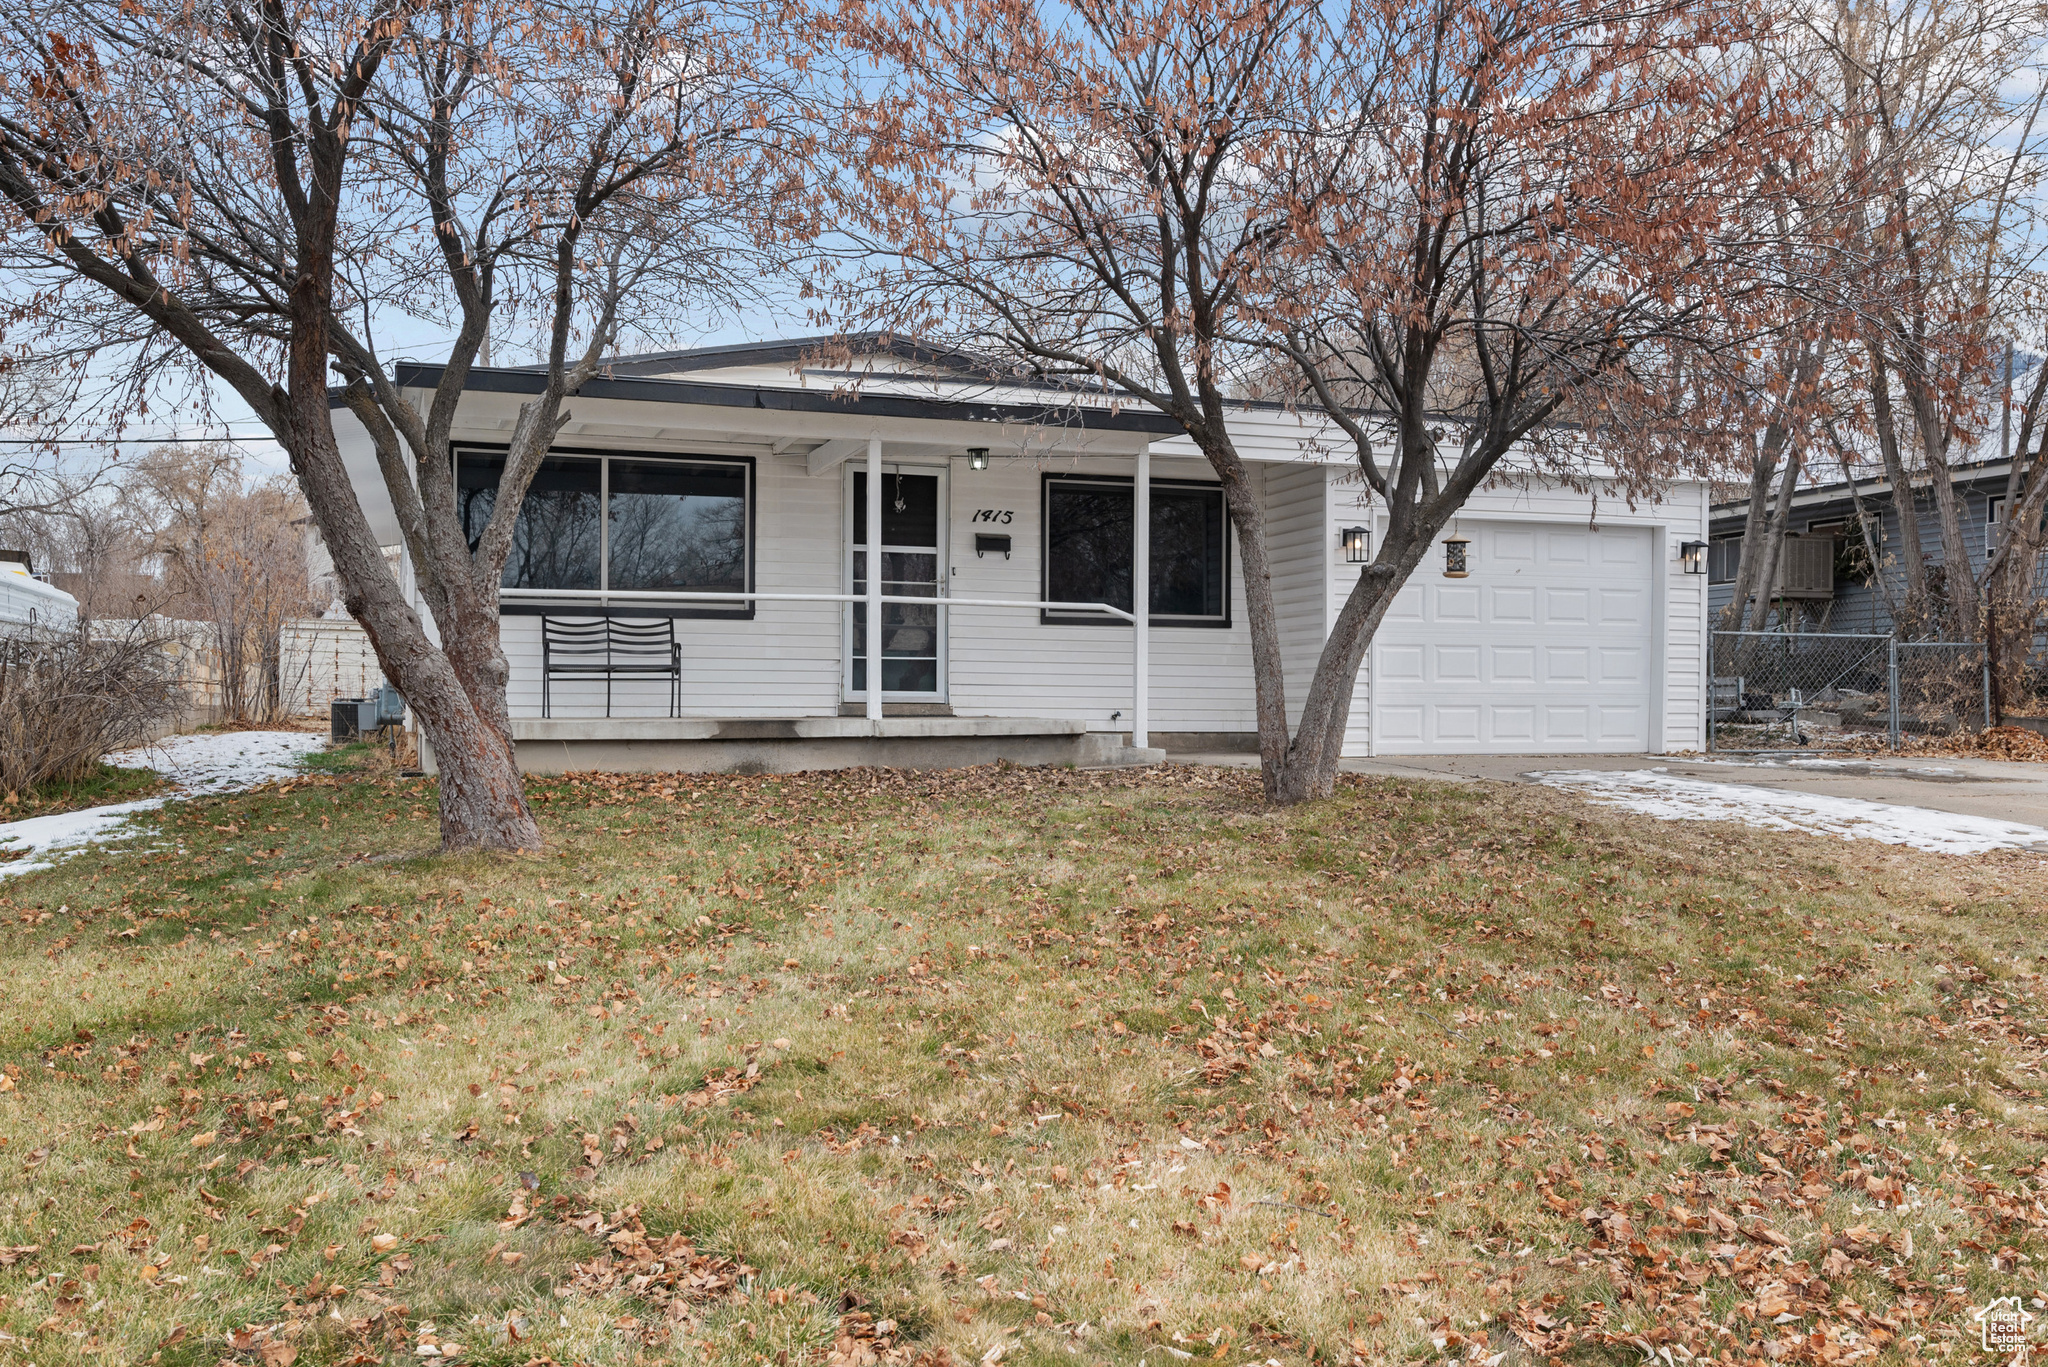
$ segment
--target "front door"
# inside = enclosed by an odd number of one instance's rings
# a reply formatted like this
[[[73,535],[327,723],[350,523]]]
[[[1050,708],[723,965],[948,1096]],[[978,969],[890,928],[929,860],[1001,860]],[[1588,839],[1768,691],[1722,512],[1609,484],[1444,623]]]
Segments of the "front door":
[[[883,594],[935,599],[943,595],[947,496],[944,468],[884,465],[882,476],[882,515],[880,555]],[[943,701],[945,697],[945,610],[937,605],[891,604],[882,605],[882,684],[884,701]],[[847,553],[848,593],[866,594],[870,547],[867,526],[867,471],[857,468],[850,471]],[[853,604],[848,615],[845,691],[848,701],[867,697],[867,605]]]

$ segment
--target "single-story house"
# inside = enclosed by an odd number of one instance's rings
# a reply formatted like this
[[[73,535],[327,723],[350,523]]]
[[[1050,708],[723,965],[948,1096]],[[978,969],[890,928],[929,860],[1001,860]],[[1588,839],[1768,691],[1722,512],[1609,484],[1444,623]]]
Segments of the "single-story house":
[[[1893,630],[1889,601],[1903,601],[1905,589],[1899,510],[1888,479],[1874,475],[1858,478],[1853,488],[1847,479],[1813,484],[1795,491],[1774,599],[1797,608],[1802,630],[1883,635]],[[1971,574],[1981,575],[1990,549],[1996,546],[2007,503],[2011,465],[2007,458],[1995,455],[1956,464],[1952,474]],[[1745,544],[1747,499],[1716,503],[1711,510],[1709,556],[1710,610],[1717,615],[1729,604]],[[1944,552],[1933,496],[1923,487],[1915,490],[1913,505],[1923,561],[1933,567],[1943,564]],[[1859,508],[1877,546],[1874,561],[1859,522]],[[1986,444],[1995,451],[1999,443],[1995,433]]]
[[[1240,567],[1219,482],[1190,442],[1156,411],[1063,387],[997,383],[922,347],[875,341],[854,371],[815,362],[816,341],[730,346],[618,359],[570,401],[571,420],[532,488],[504,581],[503,624],[519,758],[528,768],[787,769],[861,763],[1110,762],[1162,750],[1256,749],[1252,672]],[[1428,561],[1389,614],[1358,681],[1347,755],[1690,750],[1704,740],[1706,575],[1685,572],[1706,532],[1707,486],[1690,480],[1633,507],[1598,480],[1584,492],[1525,477],[1480,492],[1456,523],[1469,544],[1465,577]],[[1257,471],[1268,520],[1291,706],[1298,712],[1329,627],[1382,525],[1344,446],[1311,417],[1250,404],[1232,416],[1233,437]],[[490,367],[473,372],[456,418],[461,514],[482,527],[518,405],[542,385],[537,370]],[[401,540],[366,437],[344,410],[335,415],[358,490],[382,538]],[[654,666],[625,676],[575,668],[604,658],[607,627],[620,658]],[[396,375],[402,387],[431,386],[439,369],[407,364]],[[875,535],[882,574],[868,578]]]

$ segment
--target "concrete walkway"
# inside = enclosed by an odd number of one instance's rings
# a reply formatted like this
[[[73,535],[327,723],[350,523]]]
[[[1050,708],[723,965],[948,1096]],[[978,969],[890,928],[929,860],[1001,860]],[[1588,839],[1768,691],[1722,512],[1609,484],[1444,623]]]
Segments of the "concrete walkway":
[[[1406,756],[1341,762],[1344,772],[1451,781],[1532,782],[1531,775],[1562,770],[1616,772],[1652,770],[1709,783],[1734,784],[1883,803],[2048,827],[2048,765],[1959,758],[1826,759],[1789,756],[1630,755],[1482,756]],[[1173,754],[1174,762],[1257,767],[1256,754]]]

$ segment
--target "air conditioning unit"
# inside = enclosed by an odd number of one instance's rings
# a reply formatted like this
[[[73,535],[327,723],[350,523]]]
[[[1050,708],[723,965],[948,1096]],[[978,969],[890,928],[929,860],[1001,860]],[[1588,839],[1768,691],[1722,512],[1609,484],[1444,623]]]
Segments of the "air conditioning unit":
[[[1833,598],[1837,544],[1834,537],[1823,535],[1787,535],[1780,557],[1779,580],[1775,596],[1782,599],[1824,600]]]

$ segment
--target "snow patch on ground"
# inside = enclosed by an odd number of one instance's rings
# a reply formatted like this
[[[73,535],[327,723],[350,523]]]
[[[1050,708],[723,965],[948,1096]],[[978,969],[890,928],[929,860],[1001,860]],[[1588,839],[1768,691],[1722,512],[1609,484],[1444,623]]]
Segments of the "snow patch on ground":
[[[328,739],[320,733],[273,731],[248,731],[174,736],[142,748],[107,755],[107,763],[120,767],[152,769],[192,793],[205,794],[238,791],[269,781],[287,778],[299,773],[303,758],[324,748]]]
[[[1541,784],[1576,794],[1595,804],[1614,806],[1668,820],[1727,820],[1765,829],[1799,831],[1906,846],[1938,853],[1965,855],[2012,848],[2048,848],[2048,829],[2014,822],[1855,799],[1683,778],[1655,770],[1604,772],[1587,770],[1536,772],[1527,776]]]
[[[324,735],[298,732],[239,732],[170,737],[149,746],[107,755],[107,762],[118,767],[152,769],[184,790],[172,797],[150,798],[0,824],[0,853],[40,856],[133,837],[140,832],[126,823],[131,815],[156,808],[177,797],[238,791],[299,773],[302,758],[325,747]],[[0,879],[51,867],[56,859],[23,857],[0,862]]]

